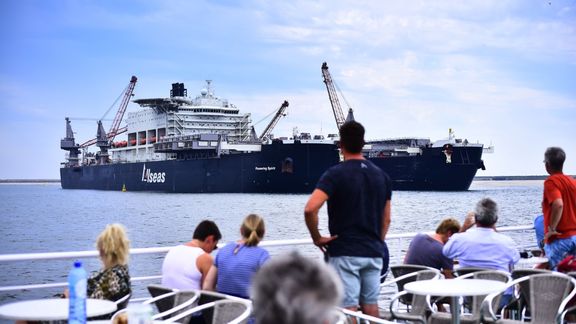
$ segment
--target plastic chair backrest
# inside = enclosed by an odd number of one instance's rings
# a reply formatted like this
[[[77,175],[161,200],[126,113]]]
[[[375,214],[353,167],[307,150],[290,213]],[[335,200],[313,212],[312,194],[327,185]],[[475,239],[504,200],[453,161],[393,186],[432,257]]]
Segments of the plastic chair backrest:
[[[148,291],[152,297],[156,297],[175,291],[175,290],[164,286],[152,284],[147,286]],[[158,312],[161,313],[173,308],[174,304],[174,297],[170,298],[163,298],[153,303],[157,308]]]
[[[531,323],[552,323],[556,321],[559,310],[563,310],[572,297],[576,294],[576,281],[569,276],[559,273],[554,273],[550,274],[537,274],[529,277],[530,285],[529,294],[531,314]]]
[[[530,301],[530,295],[523,292],[530,292],[530,281],[526,280],[519,283],[519,303],[520,301],[519,309],[520,313],[525,306],[529,309]],[[551,273],[551,270],[541,269],[516,269],[512,271],[511,275],[514,280],[527,276],[538,274],[547,274]]]
[[[186,311],[180,314],[165,320],[166,323],[171,323],[176,321],[180,322],[184,318],[200,311],[204,312],[209,309],[213,309],[213,317],[212,319],[213,323],[227,323],[232,324],[245,323],[250,315],[252,308],[251,301],[242,299],[238,300],[225,299],[211,302],[200,305]]]
[[[458,268],[453,270],[455,277],[457,277],[480,271],[492,270],[490,269],[483,268],[477,267],[460,267]]]
[[[407,264],[397,265],[390,266],[390,270],[395,278],[398,278],[407,274],[412,273],[419,271],[432,269],[426,266]],[[404,285],[409,282],[415,281],[416,277],[412,276],[405,279],[396,282],[397,286],[398,292],[404,291]],[[407,294],[399,297],[399,301],[407,305],[412,305],[412,294]]]
[[[481,271],[471,272],[466,275],[462,275],[457,279],[461,280],[465,280],[468,278],[481,279],[499,281],[505,283],[512,281],[511,275],[503,271],[495,270],[483,270]],[[481,306],[483,301],[487,295],[478,295],[472,297],[471,312],[473,318],[479,318]],[[500,303],[501,295],[499,295],[493,299],[493,307],[498,307],[499,303]]]

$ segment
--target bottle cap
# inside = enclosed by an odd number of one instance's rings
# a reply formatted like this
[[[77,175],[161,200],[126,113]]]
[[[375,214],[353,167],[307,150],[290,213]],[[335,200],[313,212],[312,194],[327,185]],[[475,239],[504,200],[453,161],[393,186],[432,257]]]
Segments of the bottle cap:
[[[78,260],[77,259],[74,263],[74,267],[77,268],[83,267],[82,266],[82,262]]]

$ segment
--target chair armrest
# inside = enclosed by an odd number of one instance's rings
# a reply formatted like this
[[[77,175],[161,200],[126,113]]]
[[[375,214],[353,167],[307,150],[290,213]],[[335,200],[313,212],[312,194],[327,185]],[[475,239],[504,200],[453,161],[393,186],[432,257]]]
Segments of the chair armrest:
[[[380,284],[380,287],[386,286],[391,284],[395,284],[399,281],[412,277],[417,276],[419,272],[420,271],[416,271],[401,276],[393,279],[394,280],[387,281],[383,283]],[[432,268],[428,270],[436,270],[437,272],[436,280],[437,279],[440,277],[440,271]],[[424,270],[419,270],[422,271]]]
[[[152,319],[160,319],[164,317],[165,316],[172,314],[176,312],[187,308],[197,301],[200,297],[200,293],[197,291],[191,298],[180,304],[168,310],[153,316]]]
[[[569,313],[576,311],[576,305],[570,307],[565,309],[560,315],[560,319],[561,323],[562,323],[566,315]]]
[[[173,296],[177,294],[179,292],[177,291],[174,291],[167,293],[151,298],[144,301],[143,304],[149,304],[154,303],[159,300]]]
[[[394,311],[394,304],[396,304],[398,299],[402,296],[410,293],[406,291],[401,291],[393,296],[392,300],[391,298],[389,309],[390,309],[390,313],[393,319],[398,319],[410,321],[416,321],[420,322],[423,324],[427,323],[426,322],[426,318],[419,315],[412,314],[408,313],[399,313]],[[431,307],[429,303],[429,298],[427,298],[427,308],[431,309]]]
[[[197,312],[206,309],[213,307],[217,303],[215,302],[210,302],[205,304],[204,304],[187,310],[182,313],[179,314],[166,320],[163,321],[166,323],[171,323],[181,319]]]
[[[502,288],[498,291],[490,294],[486,296],[481,305],[480,310],[480,317],[482,320],[485,316],[490,318],[492,321],[496,321],[497,319],[495,312],[492,306],[494,298],[495,298],[499,295],[504,293],[507,289],[514,286],[522,281],[529,280],[529,276],[525,276],[509,282]]]

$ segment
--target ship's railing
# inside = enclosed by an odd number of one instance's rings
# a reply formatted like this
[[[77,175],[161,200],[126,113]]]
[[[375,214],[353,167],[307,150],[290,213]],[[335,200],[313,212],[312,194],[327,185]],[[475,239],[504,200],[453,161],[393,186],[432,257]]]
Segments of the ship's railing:
[[[0,255],[0,265],[9,267],[5,263],[16,262],[26,262],[37,261],[94,258],[98,258],[98,251],[57,252],[14,254],[8,254]],[[390,265],[401,264],[410,241],[417,233],[411,231],[410,233],[388,234],[386,240],[390,255]],[[503,232],[512,237],[517,244],[520,250],[524,250],[536,247],[536,241],[532,224],[523,226],[510,226],[497,228],[499,232]],[[314,250],[311,239],[293,239],[291,240],[278,240],[262,241],[259,246],[264,247],[271,251],[278,248],[291,248],[304,246]],[[68,286],[66,282],[53,283],[29,284],[6,286],[0,286],[0,293],[28,290],[64,287]],[[170,250],[171,246],[165,247],[139,248],[134,248],[130,250],[130,255],[163,254]],[[135,277],[131,278],[132,282],[153,281],[157,281],[161,278],[160,274]],[[271,252],[273,256],[276,253]],[[142,298],[134,298],[137,300]]]

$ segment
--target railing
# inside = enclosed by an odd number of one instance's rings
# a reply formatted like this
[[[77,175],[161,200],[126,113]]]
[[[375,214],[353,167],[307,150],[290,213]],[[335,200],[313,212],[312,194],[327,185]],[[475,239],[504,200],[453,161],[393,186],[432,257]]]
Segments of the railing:
[[[77,251],[75,252],[59,252],[15,254],[10,254],[0,255],[0,264],[19,261],[58,260],[86,258],[98,258],[98,251]],[[417,233],[412,231],[411,233],[389,234],[386,239],[390,253],[390,264],[400,264],[410,241]],[[511,226],[498,228],[498,232],[504,232],[515,240],[521,250],[531,248],[536,246],[536,242],[532,225],[526,225],[524,226]],[[263,241],[258,245],[267,248],[270,250],[277,248],[301,246],[313,247],[311,239],[296,239],[292,240],[285,240]],[[38,289],[54,288],[67,286],[67,282],[59,282],[57,283],[32,284],[5,286],[0,286],[0,293],[5,292]],[[158,254],[167,252],[171,247],[156,247],[152,248],[135,248],[130,250],[131,256],[135,255]],[[158,280],[162,277],[159,275],[132,277],[132,282]]]

